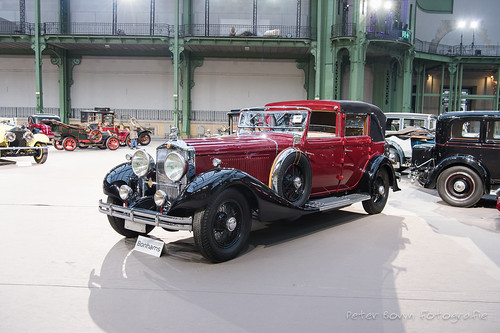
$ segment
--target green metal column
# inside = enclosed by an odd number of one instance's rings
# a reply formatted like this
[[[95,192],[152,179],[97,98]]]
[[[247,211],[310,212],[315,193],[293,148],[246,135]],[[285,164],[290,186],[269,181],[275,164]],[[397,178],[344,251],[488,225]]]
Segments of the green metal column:
[[[173,98],[174,102],[173,115],[173,126],[179,128],[179,95],[178,97],[179,91],[179,56],[181,52],[179,49],[179,0],[175,0],[175,11],[174,34],[175,32],[174,41],[174,45],[172,53],[173,53],[174,67],[174,87]]]
[[[190,128],[190,121],[192,108],[191,97],[191,90],[195,84],[194,77],[194,72],[197,67],[201,67],[203,64],[203,59],[192,59],[191,55],[188,51],[184,51],[183,53],[181,65],[181,75],[182,79],[180,83],[183,92],[182,101],[182,135],[188,137],[191,135]]]
[[[331,33],[330,28],[333,22],[333,14],[335,6],[333,1],[323,0],[318,0],[316,14],[317,25],[316,29],[317,35],[317,42],[312,44],[314,48],[311,53],[315,56],[315,86],[314,99],[333,99],[334,90],[333,85],[334,81],[333,74],[333,53],[331,39]]]
[[[445,71],[445,67],[444,63],[441,67],[441,77],[440,94],[439,98],[438,113],[436,114],[440,115],[442,113],[443,109],[443,104],[444,96],[443,98],[444,92],[443,94],[444,88]]]
[[[454,88],[455,74],[457,70],[457,65],[455,64],[451,64],[447,67],[450,73],[449,98],[448,107],[448,111],[453,111],[454,109],[454,102],[453,102],[455,98],[454,93]]]
[[[33,37],[32,49],[35,51],[35,64],[36,86],[36,113],[43,113],[43,98],[42,75],[42,53],[45,48],[45,43],[42,39],[40,31],[40,0],[35,0],[35,34]]]
[[[51,56],[51,63],[58,66],[59,70],[59,97],[60,113],[61,121],[65,123],[69,123],[69,119],[71,115],[71,87],[73,84],[73,68],[81,63],[81,57],[69,57],[67,50],[54,50],[55,56]]]
[[[499,110],[500,94],[500,84],[498,84],[500,81],[500,65],[497,69],[497,76],[496,81],[497,79],[496,92],[495,103],[494,110]]]
[[[364,98],[364,74],[366,58],[366,51],[368,46],[368,42],[366,39],[366,1],[362,0],[354,1],[354,7],[353,24],[355,25],[356,33],[355,43],[351,49],[350,47],[350,71],[349,94],[349,99],[362,101]]]
[[[412,107],[411,103],[412,89],[413,84],[412,82],[413,68],[414,54],[413,50],[408,50],[403,57],[403,74],[402,97],[402,112],[411,112],[411,107]]]

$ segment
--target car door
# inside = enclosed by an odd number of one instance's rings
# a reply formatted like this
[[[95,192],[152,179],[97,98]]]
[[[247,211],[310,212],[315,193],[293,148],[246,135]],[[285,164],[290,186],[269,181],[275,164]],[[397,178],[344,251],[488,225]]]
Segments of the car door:
[[[355,187],[361,179],[364,170],[370,156],[371,144],[372,141],[369,135],[369,118],[368,114],[350,114],[345,114],[344,129],[344,156],[342,166],[342,173],[339,186],[339,190],[346,190]]]
[[[313,111],[304,148],[311,164],[312,174],[312,183],[311,194],[316,195],[327,194],[337,190],[340,180],[342,170],[343,152],[343,140],[339,135],[338,121],[336,112],[327,112]]]
[[[500,119],[495,119],[485,121],[486,133],[484,143],[482,144],[481,155],[481,159],[490,173],[491,181],[495,183],[500,183],[500,159],[498,158],[500,155]]]

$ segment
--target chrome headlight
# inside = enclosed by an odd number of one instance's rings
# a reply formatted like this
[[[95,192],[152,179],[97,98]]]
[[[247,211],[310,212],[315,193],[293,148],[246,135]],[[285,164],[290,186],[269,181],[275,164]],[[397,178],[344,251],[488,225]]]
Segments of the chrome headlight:
[[[130,187],[126,185],[121,185],[119,189],[119,194],[120,198],[124,201],[128,200],[132,195],[133,191]]]
[[[154,165],[154,159],[144,150],[140,150],[136,152],[135,152],[131,160],[131,164],[133,171],[137,176],[142,177],[148,174],[152,169]]]
[[[168,154],[166,158],[164,166],[164,170],[166,175],[171,181],[176,182],[180,180],[185,174],[187,169],[187,162],[180,154],[176,152],[171,152],[173,153]]]
[[[9,142],[13,142],[16,138],[16,137],[15,133],[11,132],[7,132],[5,136],[5,139]]]
[[[155,192],[154,197],[155,204],[160,207],[162,207],[166,201],[167,200],[167,196],[165,192],[161,190],[159,190]]]
[[[27,141],[28,143],[32,141],[34,138],[34,136],[32,132],[28,131],[23,135],[23,139]]]

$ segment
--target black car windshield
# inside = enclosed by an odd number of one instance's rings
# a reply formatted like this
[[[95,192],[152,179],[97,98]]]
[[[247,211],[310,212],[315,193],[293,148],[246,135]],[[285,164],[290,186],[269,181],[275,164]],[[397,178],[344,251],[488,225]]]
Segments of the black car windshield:
[[[257,131],[261,132],[262,131],[285,132],[301,136],[303,135],[306,126],[308,115],[308,109],[299,109],[287,110],[283,108],[274,110],[264,109],[243,109],[240,114],[238,129],[238,133],[239,135],[251,133]]]

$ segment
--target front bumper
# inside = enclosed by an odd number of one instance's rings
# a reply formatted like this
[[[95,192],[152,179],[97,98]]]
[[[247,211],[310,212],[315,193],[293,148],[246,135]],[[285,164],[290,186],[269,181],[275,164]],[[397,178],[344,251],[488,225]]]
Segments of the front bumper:
[[[131,208],[103,202],[102,200],[99,200],[99,211],[104,214],[138,223],[162,227],[173,230],[185,230],[192,231],[192,217],[179,217],[166,215],[150,210],[138,208]]]

